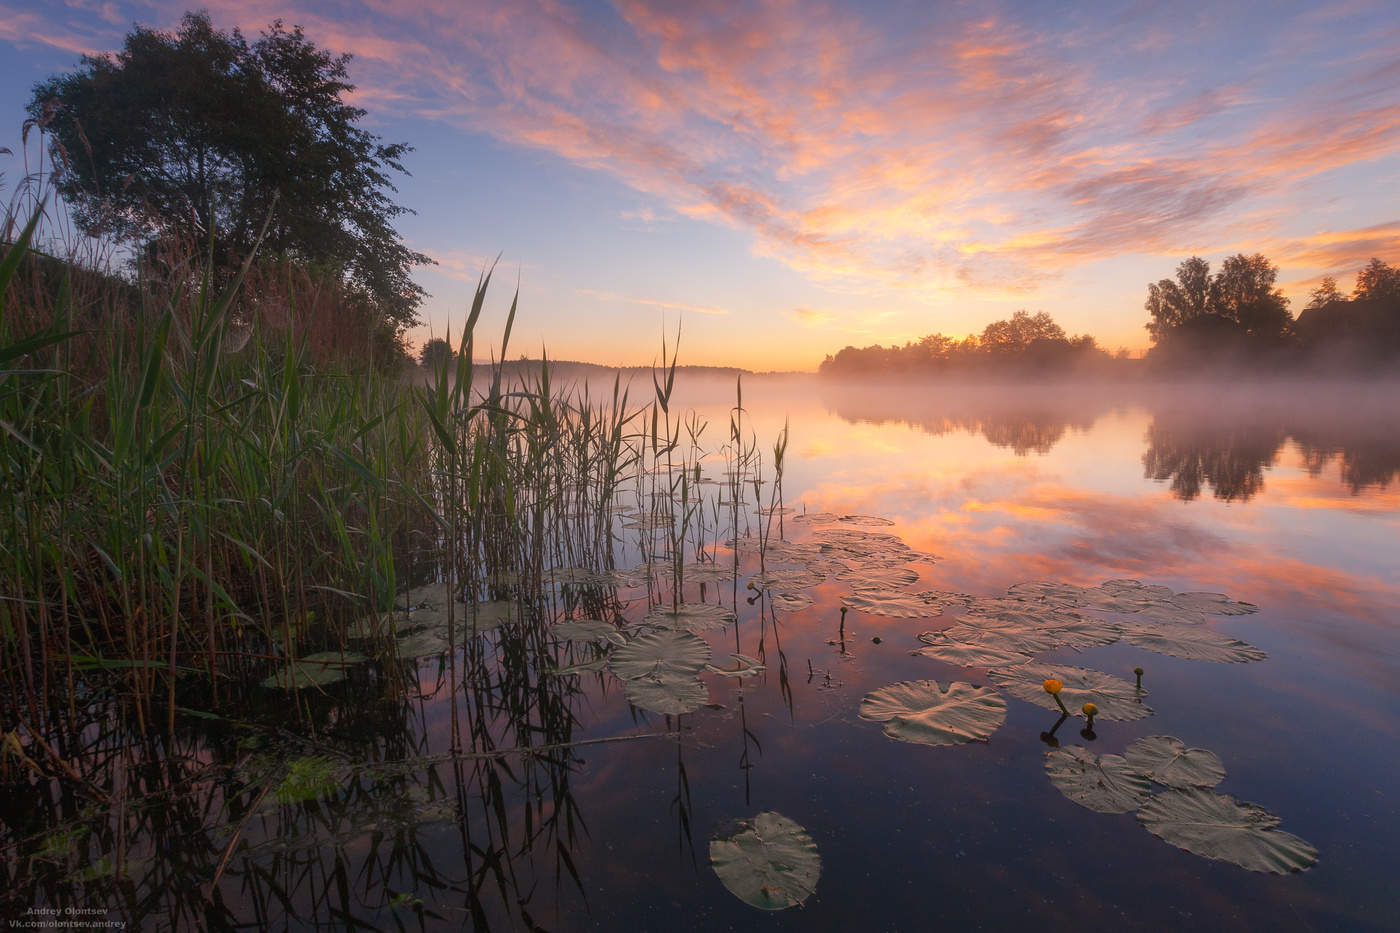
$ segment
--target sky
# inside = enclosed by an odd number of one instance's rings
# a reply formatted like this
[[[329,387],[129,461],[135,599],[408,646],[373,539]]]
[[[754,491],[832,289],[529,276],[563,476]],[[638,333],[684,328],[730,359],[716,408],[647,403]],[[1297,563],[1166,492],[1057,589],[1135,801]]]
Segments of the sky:
[[[1049,312],[1070,334],[1092,333],[1107,350],[1146,348],[1146,283],[1170,276],[1185,257],[1264,252],[1297,314],[1324,274],[1346,288],[1370,256],[1400,264],[1400,19],[1392,0],[1289,3],[832,3],[775,0],[752,3],[403,0],[299,3],[213,1],[205,5],[217,27],[255,35],[275,18],[301,25],[318,46],[352,54],[353,99],[374,134],[413,145],[395,199],[416,213],[397,223],[407,244],[437,260],[414,275],[429,293],[414,343],[460,326],[482,268],[499,258],[481,335],[498,334],[518,283],[520,308],[508,353],[626,365],[649,364],[678,339],[682,363],[809,371],[844,346],[901,343],[937,332],[961,337],[1021,309]],[[0,145],[1,199],[24,172],[19,130],[33,83],[119,45],[134,23],[172,30],[188,7],[163,0],[0,2]]]

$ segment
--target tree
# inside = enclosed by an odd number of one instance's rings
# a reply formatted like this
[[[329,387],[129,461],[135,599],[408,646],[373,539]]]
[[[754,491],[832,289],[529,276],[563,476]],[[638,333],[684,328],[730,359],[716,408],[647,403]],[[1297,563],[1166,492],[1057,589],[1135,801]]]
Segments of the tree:
[[[1285,335],[1293,321],[1287,309],[1288,301],[1274,286],[1278,270],[1264,255],[1256,253],[1252,256],[1237,254],[1226,259],[1210,285],[1214,313],[1239,325],[1252,337],[1277,338]]]
[[[420,350],[420,360],[423,367],[431,372],[436,370],[441,366],[450,366],[456,356],[451,344],[443,338],[430,338]]]
[[[1205,317],[1210,307],[1211,281],[1209,262],[1194,255],[1177,266],[1176,281],[1164,279],[1149,287],[1149,294],[1145,307],[1152,319],[1146,327],[1156,341],[1171,331]]]
[[[1310,299],[1306,307],[1308,310],[1324,308],[1333,303],[1343,301],[1344,297],[1337,288],[1336,279],[1331,275],[1323,277],[1319,286],[1310,293]]]
[[[1237,254],[1225,260],[1219,273],[1211,276],[1209,262],[1194,256],[1179,265],[1175,281],[1164,279],[1148,286],[1148,297],[1144,306],[1151,317],[1146,327],[1157,342],[1180,330],[1221,334],[1231,331],[1252,337],[1276,339],[1287,333],[1293,321],[1287,309],[1288,301],[1274,286],[1278,269],[1262,253],[1251,256]]]
[[[1393,267],[1377,258],[1372,258],[1364,268],[1358,272],[1353,294],[1354,300],[1400,301],[1400,269]]]
[[[980,345],[984,350],[994,353],[1009,353],[1024,352],[1036,341],[1066,341],[1066,334],[1047,312],[1040,312],[1033,316],[1024,310],[1017,310],[1010,319],[993,322],[984,329],[980,339]]]
[[[57,183],[82,229],[92,235],[108,234],[141,245],[176,236],[202,244],[213,238],[216,265],[227,271],[253,250],[265,219],[268,223],[262,251],[330,270],[371,299],[397,328],[412,323],[424,292],[409,276],[411,266],[431,261],[403,244],[390,222],[407,210],[390,201],[391,173],[404,173],[405,144],[385,144],[358,125],[366,111],[345,104],[348,55],[334,55],[316,47],[297,26],[288,31],[279,19],[250,44],[239,31],[217,31],[206,13],[187,13],[174,34],[136,26],[116,55],[84,56],[78,70],[36,84],[28,112],[37,119],[56,104],[60,115],[49,127],[67,154],[67,168]]]

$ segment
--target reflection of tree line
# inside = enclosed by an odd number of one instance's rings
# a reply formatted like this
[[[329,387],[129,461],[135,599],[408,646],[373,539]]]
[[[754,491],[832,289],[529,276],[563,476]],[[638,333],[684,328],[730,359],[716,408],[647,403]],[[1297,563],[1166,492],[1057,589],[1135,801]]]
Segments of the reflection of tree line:
[[[1018,455],[1048,453],[1064,436],[1069,429],[1086,430],[1111,406],[1097,403],[1089,396],[1077,399],[1071,404],[1036,407],[1025,402],[1024,397],[1001,397],[991,402],[971,396],[949,401],[940,397],[923,406],[908,397],[881,391],[834,388],[823,393],[826,403],[841,417],[850,422],[907,424],[935,437],[957,432],[980,434],[991,444],[1012,450]]]
[[[1189,502],[1208,490],[1217,500],[1245,502],[1264,490],[1264,470],[1273,464],[1289,438],[1298,446],[1307,472],[1315,478],[1335,462],[1342,482],[1355,494],[1372,487],[1384,487],[1400,478],[1400,435],[1395,434],[1384,399],[1358,405],[1346,398],[1318,409],[1284,399],[1220,405],[1199,398],[1192,404],[1154,407],[1142,457],[1145,477],[1170,484],[1173,495]],[[892,394],[845,390],[827,394],[827,404],[841,417],[852,422],[909,424],[937,437],[956,431],[981,434],[988,442],[1021,455],[1048,453],[1070,429],[1087,430],[1112,407],[1113,400],[1085,395],[1070,396],[1061,406],[1044,400],[1018,405],[1004,397],[981,403],[969,395],[952,401],[932,396],[925,405]]]
[[[1279,410],[1265,415],[1232,417],[1229,412],[1206,417],[1199,411],[1177,411],[1155,414],[1147,434],[1143,465],[1148,478],[1170,482],[1173,494],[1184,500],[1195,499],[1208,484],[1216,499],[1246,501],[1264,489],[1264,469],[1274,464],[1284,443],[1291,438],[1300,450],[1307,473],[1316,478],[1331,464],[1336,462],[1342,482],[1356,495],[1366,488],[1383,488],[1400,477],[1400,442],[1384,417],[1339,417]]]

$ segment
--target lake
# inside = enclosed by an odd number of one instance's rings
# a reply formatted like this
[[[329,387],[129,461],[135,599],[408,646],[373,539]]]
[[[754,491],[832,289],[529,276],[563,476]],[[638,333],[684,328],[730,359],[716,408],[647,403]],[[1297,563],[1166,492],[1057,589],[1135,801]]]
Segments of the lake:
[[[625,484],[604,578],[558,551],[549,617],[603,618],[616,634],[515,638],[508,624],[470,639],[456,654],[368,668],[303,696],[305,722],[292,721],[283,691],[253,690],[238,713],[183,718],[182,738],[149,765],[178,775],[132,819],[131,864],[81,867],[79,842],[60,840],[24,903],[105,908],[146,928],[581,929],[1005,929],[1400,930],[1392,868],[1400,821],[1394,778],[1400,766],[1400,449],[1392,386],[839,387],[813,380],[746,379],[738,433],[750,452],[735,478],[733,384],[688,384],[683,373],[670,414],[688,459],[681,531],[648,519],[681,469],[651,471]],[[772,811],[806,831],[821,866],[803,905],[765,912],[732,894],[711,865],[711,842],[741,833]],[[1051,780],[1046,769],[1152,749],[1155,735],[1214,753],[1224,773],[1212,790],[1185,790],[1147,777],[1125,778],[1130,804],[1104,813],[1069,798],[1104,791],[1101,781]],[[661,677],[653,694],[615,674],[618,651],[652,631],[693,631],[727,675],[700,668],[697,698]],[[954,717],[861,716],[863,699],[896,683],[970,684],[965,743],[924,744]],[[1100,671],[1100,714],[1088,738],[1077,701],[1063,723],[1034,671]],[[1224,830],[1170,808],[1222,793],[1278,818]],[[1133,812],[1158,802],[1167,812],[1165,834],[1194,832],[1215,859],[1168,844]],[[1231,863],[1257,856],[1260,832],[1307,868],[1274,874]],[[303,789],[255,794],[260,769],[295,756]],[[683,593],[675,600],[665,541],[684,540]],[[641,629],[647,613],[681,604],[717,606]],[[981,667],[946,650],[950,628],[958,645],[1002,653]],[[754,895],[781,907],[791,870]],[[675,702],[697,709],[673,716],[637,708]],[[787,425],[779,492],[773,447]],[[656,657],[693,672],[670,645]]]

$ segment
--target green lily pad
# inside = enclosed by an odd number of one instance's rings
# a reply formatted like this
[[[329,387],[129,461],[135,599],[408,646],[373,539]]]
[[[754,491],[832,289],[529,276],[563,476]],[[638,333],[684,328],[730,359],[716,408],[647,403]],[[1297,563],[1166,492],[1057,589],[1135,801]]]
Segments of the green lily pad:
[[[1147,691],[1138,691],[1134,684],[1103,672],[1064,665],[1035,662],[1016,667],[991,670],[988,679],[1016,697],[1051,710],[1060,711],[1054,698],[1043,689],[1044,681],[1052,679],[1061,681],[1062,689],[1059,696],[1065,707],[1073,713],[1078,713],[1085,703],[1092,702],[1098,707],[1097,718],[1101,720],[1133,721],[1153,715],[1153,710],[1140,701]]]
[[[1202,592],[1187,592],[1174,595],[1171,601],[1182,608],[1209,615],[1221,615],[1230,616],[1256,613],[1260,608],[1255,604],[1234,600],[1223,594]]]
[[[1167,587],[1146,584],[1136,580],[1109,580],[1095,587],[1085,588],[1081,595],[1081,605],[1100,610],[1122,612],[1137,612],[1168,603],[1174,593]]]
[[[779,910],[803,904],[814,892],[820,875],[821,861],[813,839],[800,824],[775,812],[763,812],[749,820],[740,821],[732,835],[712,839],[708,847],[713,869],[727,889],[745,903],[762,910]]]
[[[772,609],[785,612],[796,612],[811,607],[814,603],[812,599],[803,594],[775,593],[770,597],[770,604]]]
[[[1081,745],[1049,750],[1046,756],[1046,771],[1053,785],[1073,802],[1097,812],[1122,813],[1138,809],[1147,799],[1151,791],[1151,783],[1147,776],[1134,769],[1123,756],[1113,755],[1098,756]]]
[[[837,579],[847,583],[857,590],[888,590],[908,586],[918,581],[919,575],[915,570],[901,566],[885,568],[871,568],[862,566],[849,569],[836,575]]]
[[[1049,581],[1032,581],[1013,585],[1006,593],[1013,598],[1031,601],[1042,601],[1072,607],[1082,604],[1084,588],[1076,585]]]
[[[1263,650],[1242,641],[1203,628],[1180,626],[1165,627],[1130,623],[1124,623],[1123,641],[1161,654],[1189,659],[1222,663],[1246,663],[1265,659],[1268,655]]]
[[[263,680],[262,686],[286,690],[328,685],[346,679],[348,667],[368,661],[364,655],[354,652],[327,651],[309,655],[285,665]]]
[[[693,678],[711,658],[711,649],[704,640],[688,632],[669,630],[660,630],[639,635],[613,651],[610,665],[615,674],[625,680],[639,679],[647,677],[668,677]]]
[[[694,711],[709,701],[709,694],[707,686],[695,677],[667,674],[626,680],[624,687],[626,697],[630,703],[638,708],[661,714],[675,715]]]
[[[841,515],[836,518],[837,522],[844,525],[867,526],[879,527],[895,525],[893,521],[882,517],[853,514]]]
[[[955,681],[944,688],[934,679],[895,683],[867,694],[860,703],[859,714],[862,719],[885,723],[884,732],[894,739],[913,743],[940,746],[987,740],[1005,720],[1006,706],[1004,699],[993,689]]]
[[[1277,829],[1279,818],[1253,803],[1242,802],[1230,795],[1222,795],[1206,789],[1191,788],[1169,790],[1148,799],[1138,811],[1137,817],[1149,831],[1170,844],[1207,858],[1226,861],[1252,871],[1280,874],[1307,869],[1317,862],[1318,852],[1313,846],[1293,834]]]
[[[896,618],[921,618],[933,615],[928,604],[919,596],[896,590],[857,590],[842,597],[841,602],[847,608],[862,612]]]
[[[732,563],[724,563],[716,561],[686,563],[682,569],[684,579],[693,582],[727,582],[733,579],[735,574],[735,569]]]
[[[1031,655],[1002,644],[992,644],[958,640],[948,636],[947,631],[921,633],[918,637],[924,646],[913,653],[962,667],[983,668],[1017,665],[1031,661]]]
[[[967,606],[974,602],[976,598],[971,595],[939,590],[926,590],[914,594],[927,608],[929,616],[940,616],[946,608],[959,605]]]
[[[722,628],[734,622],[736,618],[734,612],[720,605],[707,603],[685,603],[674,609],[664,606],[659,606],[651,610],[642,620],[641,624],[676,631],[683,631],[695,634]]]
[[[1213,787],[1223,779],[1226,773],[1223,764],[1217,755],[1205,749],[1186,747],[1185,743],[1176,737],[1159,735],[1141,738],[1127,748],[1124,755],[1129,764],[1158,783],[1176,788]]]
[[[405,635],[395,640],[395,648],[398,658],[402,660],[415,660],[442,655],[448,651],[449,644],[445,633],[432,630],[428,630]]]

